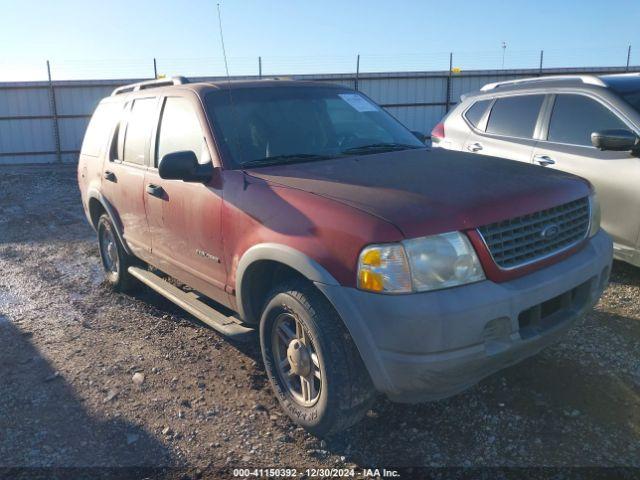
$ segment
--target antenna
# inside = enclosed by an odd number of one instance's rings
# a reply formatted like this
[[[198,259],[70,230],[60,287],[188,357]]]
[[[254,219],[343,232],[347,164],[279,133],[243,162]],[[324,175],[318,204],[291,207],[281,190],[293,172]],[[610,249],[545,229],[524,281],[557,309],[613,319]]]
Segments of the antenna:
[[[230,78],[227,59],[225,46],[223,32],[221,14],[220,4],[217,2],[217,8],[219,28],[220,38],[225,67],[226,74],[228,82],[230,83]]]
[[[217,3],[217,8],[219,28],[220,38],[226,74],[227,80],[227,87],[229,98],[230,107],[232,112],[232,115],[236,124],[235,132],[239,131],[238,130],[238,119],[235,107],[233,100],[230,75],[229,72],[227,59],[222,26],[221,11],[220,5],[221,4]],[[242,163],[242,149],[238,147],[238,152],[240,159],[240,163]],[[236,136],[236,146],[239,146],[239,140]]]

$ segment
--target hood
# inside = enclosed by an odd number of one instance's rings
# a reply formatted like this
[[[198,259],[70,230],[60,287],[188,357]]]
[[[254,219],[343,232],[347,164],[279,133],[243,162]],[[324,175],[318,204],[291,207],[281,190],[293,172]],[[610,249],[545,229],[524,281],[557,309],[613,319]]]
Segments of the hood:
[[[578,177],[558,171],[519,162],[440,149],[420,149],[251,169],[245,173],[273,184],[302,190],[333,199],[381,218],[395,225],[408,238],[457,230],[469,229],[550,208],[589,195],[589,183]]]

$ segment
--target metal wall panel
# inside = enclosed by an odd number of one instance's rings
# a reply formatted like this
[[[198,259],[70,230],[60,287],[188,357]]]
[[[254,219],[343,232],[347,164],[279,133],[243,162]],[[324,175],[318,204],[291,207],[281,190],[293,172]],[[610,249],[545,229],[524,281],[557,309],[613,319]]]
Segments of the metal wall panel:
[[[64,162],[76,162],[88,120],[100,99],[109,95],[116,86],[135,82],[140,80],[99,80],[54,82],[60,145],[60,153],[56,155],[55,129],[56,121],[51,110],[50,87],[47,82],[26,82],[0,83],[0,164],[53,162],[59,159]],[[383,106],[410,129],[428,133],[444,114],[447,97],[447,78],[449,72],[434,72],[363,73],[358,80],[358,89]],[[459,100],[461,94],[478,89],[486,83],[540,75],[539,70],[492,71],[464,71],[451,76],[450,100],[453,105]],[[322,81],[351,88],[355,88],[355,74],[343,74],[296,75],[291,78]],[[543,74],[616,73],[622,72],[625,68],[547,69]],[[221,77],[193,78],[198,81],[227,80]],[[13,155],[32,151],[35,155]],[[42,118],[18,119],[25,116]],[[631,71],[639,71],[635,66]]]
[[[417,131],[422,133],[429,134],[435,124],[441,119],[445,112],[445,106],[424,106],[422,107],[388,107],[387,111],[396,118],[408,128],[413,131]]]
[[[0,152],[7,153],[38,152],[43,151],[47,152],[55,151],[55,144],[53,132],[53,122],[48,119],[32,119],[28,120],[0,120]]]
[[[443,102],[446,94],[446,79],[440,78],[385,78],[379,79],[361,79],[359,82],[359,90],[380,104],[435,103]]]
[[[60,146],[62,151],[68,151],[70,150],[79,151],[84,137],[84,133],[89,122],[90,117],[85,117],[81,118],[61,118],[59,122]]]
[[[105,97],[110,95],[114,87],[94,86],[90,87],[73,87],[55,88],[55,91],[59,115],[86,115],[92,113],[100,100]]]
[[[32,164],[50,164],[55,163],[57,159],[56,154],[41,154],[37,155],[24,156],[22,155],[10,156],[0,156],[0,165]],[[74,161],[77,162],[77,154]]]
[[[451,95],[451,102],[458,103],[462,94],[478,90],[483,86],[489,83],[512,80],[519,78],[526,78],[531,76],[530,74],[528,75],[519,75],[501,76],[493,75],[471,76],[452,76]]]
[[[46,87],[41,88],[17,88],[0,90],[0,117],[9,117],[33,115],[48,115],[51,113],[49,91]]]

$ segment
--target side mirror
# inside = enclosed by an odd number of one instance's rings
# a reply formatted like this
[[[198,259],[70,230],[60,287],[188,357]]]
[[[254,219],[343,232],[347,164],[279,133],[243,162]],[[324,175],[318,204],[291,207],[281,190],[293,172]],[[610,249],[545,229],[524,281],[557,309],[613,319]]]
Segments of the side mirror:
[[[425,134],[418,131],[411,131],[412,134],[419,140],[423,143],[427,142],[426,141],[426,136]]]
[[[193,151],[178,151],[163,156],[159,165],[159,174],[162,179],[181,180],[187,182],[207,182],[213,177],[213,166],[211,162],[207,164],[199,164],[196,155]]]
[[[636,134],[630,130],[620,129],[614,129],[612,130],[605,130],[593,132],[591,135],[591,141],[593,146],[601,150],[618,151],[630,151],[635,149],[638,145],[639,140]]]

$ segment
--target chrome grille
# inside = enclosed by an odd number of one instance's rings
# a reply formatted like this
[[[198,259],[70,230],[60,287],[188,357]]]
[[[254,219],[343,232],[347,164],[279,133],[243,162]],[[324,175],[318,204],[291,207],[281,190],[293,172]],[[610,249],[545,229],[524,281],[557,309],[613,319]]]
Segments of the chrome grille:
[[[483,238],[496,264],[503,269],[515,268],[549,256],[571,247],[587,236],[590,218],[588,196],[556,207],[531,214],[480,227],[478,231]]]

